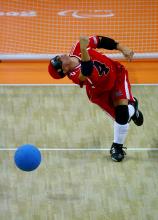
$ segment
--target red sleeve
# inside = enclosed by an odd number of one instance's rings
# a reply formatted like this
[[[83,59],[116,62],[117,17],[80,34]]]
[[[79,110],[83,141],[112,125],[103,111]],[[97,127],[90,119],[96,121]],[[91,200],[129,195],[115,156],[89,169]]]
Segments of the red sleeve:
[[[89,38],[89,43],[88,47],[94,49],[96,49],[99,42],[99,37],[97,36],[92,36],[90,37]]]
[[[89,43],[88,48],[96,49],[99,42],[99,37],[97,36],[93,36],[89,37]],[[79,55],[80,53],[80,42],[79,41],[75,44],[74,44],[70,52],[70,55]]]

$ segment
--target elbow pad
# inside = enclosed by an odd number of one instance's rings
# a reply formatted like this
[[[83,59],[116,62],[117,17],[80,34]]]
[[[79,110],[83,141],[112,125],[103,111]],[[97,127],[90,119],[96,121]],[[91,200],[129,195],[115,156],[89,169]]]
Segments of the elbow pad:
[[[99,41],[97,48],[102,48],[110,50],[117,49],[117,46],[118,42],[116,42],[116,41],[112,39],[107,37],[101,36],[97,36],[99,37]],[[101,40],[100,38],[101,37]]]
[[[81,71],[82,75],[86,76],[90,76],[92,74],[93,68],[93,63],[90,59],[89,61],[81,61]]]

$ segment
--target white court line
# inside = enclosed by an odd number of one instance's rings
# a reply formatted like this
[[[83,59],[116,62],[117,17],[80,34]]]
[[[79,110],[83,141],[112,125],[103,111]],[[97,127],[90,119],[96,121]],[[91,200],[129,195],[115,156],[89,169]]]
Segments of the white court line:
[[[41,151],[108,151],[111,149],[109,148],[37,148]],[[158,151],[158,148],[127,148],[128,151]],[[0,151],[14,151],[18,148],[0,148]]]

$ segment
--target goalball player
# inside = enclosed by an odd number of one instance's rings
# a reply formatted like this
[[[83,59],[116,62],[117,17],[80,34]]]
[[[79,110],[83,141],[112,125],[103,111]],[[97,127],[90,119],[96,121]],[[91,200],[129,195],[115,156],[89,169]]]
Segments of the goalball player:
[[[123,145],[128,132],[129,124],[131,120],[138,126],[141,126],[143,123],[143,115],[138,108],[138,103],[137,99],[132,96],[131,88],[130,83],[128,77],[128,73],[124,66],[118,62],[111,59],[96,50],[97,48],[101,48],[109,50],[118,50],[129,60],[131,60],[134,54],[132,50],[124,46],[112,39],[108,37],[100,36],[91,36],[93,37],[82,36],[78,42],[73,46],[71,51],[69,55],[64,54],[60,56],[57,56],[51,59],[48,68],[48,70],[51,76],[56,79],[60,79],[66,76],[81,87],[85,86],[88,97],[91,102],[98,105],[111,116],[114,120],[114,137],[110,152],[112,160],[119,162],[123,160],[126,153],[125,153]]]

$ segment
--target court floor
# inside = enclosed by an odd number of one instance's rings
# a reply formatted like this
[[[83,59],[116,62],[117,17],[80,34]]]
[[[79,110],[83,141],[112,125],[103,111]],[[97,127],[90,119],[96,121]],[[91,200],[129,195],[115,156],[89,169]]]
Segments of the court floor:
[[[158,128],[157,121],[158,109],[157,102],[158,86],[132,86],[133,94],[139,99],[140,107],[144,114],[145,122],[142,127],[136,127],[131,123],[129,134],[126,141],[127,153],[126,159],[121,163],[116,163],[110,160],[109,150],[113,137],[113,121],[97,106],[90,103],[85,95],[85,91],[75,86],[4,86],[0,85],[0,101],[1,105],[0,118],[0,165],[1,169],[0,190],[0,220],[41,220],[45,219],[52,220],[120,220],[157,220],[158,211],[158,201],[157,196],[158,192],[157,185],[158,174],[157,170],[158,160]],[[36,171],[29,173],[23,172],[17,169],[14,164],[13,159],[14,152],[17,147],[26,143],[33,143],[41,149],[43,160],[40,166]]]

